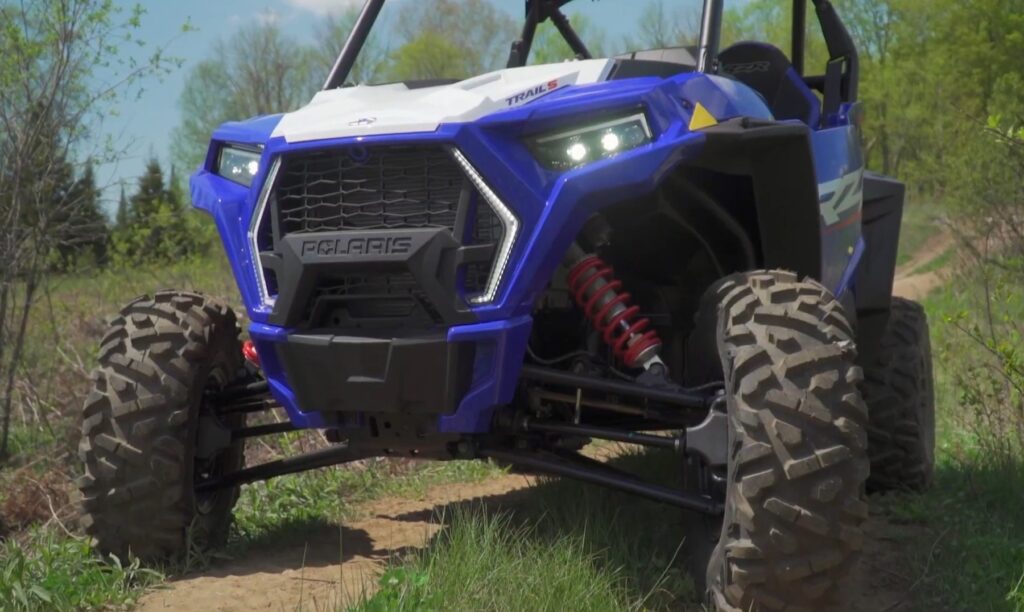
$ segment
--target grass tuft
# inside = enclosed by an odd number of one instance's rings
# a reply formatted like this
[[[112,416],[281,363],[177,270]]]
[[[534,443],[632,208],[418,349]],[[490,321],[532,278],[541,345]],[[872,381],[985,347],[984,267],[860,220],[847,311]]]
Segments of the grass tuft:
[[[470,611],[555,610],[561,609],[622,611],[636,608],[624,587],[622,575],[601,563],[581,538],[571,535],[548,538],[538,526],[518,523],[509,514],[495,514],[480,506],[454,508],[447,529],[442,530],[431,547],[387,571],[379,581],[380,590],[371,598],[351,610],[370,612],[426,610]]]
[[[86,540],[69,538],[52,530],[39,528],[24,534],[21,543],[11,540],[0,542],[0,608],[13,612],[63,610],[109,609],[134,603],[142,588],[162,580],[162,576],[154,570],[142,568],[135,559],[124,565],[117,558],[101,559]]]
[[[452,505],[440,517],[445,526],[428,549],[392,563],[380,582],[380,592],[354,609],[369,612],[384,610],[527,610],[564,609],[569,601],[573,610],[679,610],[695,604],[696,590],[684,563],[687,524],[695,527],[700,518],[625,494],[568,480],[544,480],[530,488],[486,500],[486,505]],[[610,462],[614,466],[659,482],[679,473],[678,457],[671,453],[626,452]]]

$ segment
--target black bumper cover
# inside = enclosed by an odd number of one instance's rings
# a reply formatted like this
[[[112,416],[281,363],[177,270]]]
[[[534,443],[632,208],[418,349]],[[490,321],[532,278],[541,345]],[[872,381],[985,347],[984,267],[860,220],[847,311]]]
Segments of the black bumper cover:
[[[277,352],[298,403],[304,411],[449,414],[455,411],[470,385],[473,368],[475,345],[471,343],[449,343],[443,335],[400,338],[380,338],[317,334],[292,334],[285,343],[277,344]]]

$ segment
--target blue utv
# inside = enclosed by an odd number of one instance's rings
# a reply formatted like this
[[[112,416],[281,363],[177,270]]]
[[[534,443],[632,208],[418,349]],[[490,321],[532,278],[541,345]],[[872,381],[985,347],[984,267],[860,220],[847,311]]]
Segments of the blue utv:
[[[237,315],[220,300],[182,291],[163,291],[128,303],[111,322],[85,406],[81,446],[84,523],[104,551],[153,560],[223,543],[242,484],[374,456],[484,460],[623,490],[685,510],[688,555],[712,605],[721,610],[818,610],[830,605],[862,546],[866,490],[922,489],[932,478],[934,416],[927,321],[919,305],[891,296],[904,193],[901,183],[866,171],[861,145],[857,50],[830,2],[812,0],[829,59],[808,75],[804,58],[807,0],[793,0],[791,51],[747,40],[719,49],[724,0],[704,0],[698,44],[594,59],[561,10],[568,0],[526,0],[523,33],[511,46],[507,68],[470,78],[354,85],[347,79],[385,2],[367,0],[322,90],[299,111],[224,124],[215,131],[204,163],[191,179],[192,202],[215,220],[244,303],[249,339],[242,343]],[[649,482],[580,453],[594,439],[676,452],[679,468],[675,487]],[[322,429],[331,446],[259,465],[245,465],[245,444],[255,438],[306,429]],[[530,51],[539,23],[550,21],[577,57],[571,61],[530,66]],[[283,424],[266,418],[271,409],[288,414]]]

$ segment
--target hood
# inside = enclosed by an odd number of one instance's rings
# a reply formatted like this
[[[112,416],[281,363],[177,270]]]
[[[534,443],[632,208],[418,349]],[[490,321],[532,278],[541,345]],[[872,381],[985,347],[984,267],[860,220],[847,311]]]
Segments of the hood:
[[[292,143],[333,138],[434,131],[443,123],[473,121],[494,112],[526,104],[542,96],[567,86],[594,83],[605,80],[614,62],[606,58],[499,70],[448,85],[410,89],[402,83],[373,86],[362,85],[319,92],[308,105],[283,117],[271,135]]]

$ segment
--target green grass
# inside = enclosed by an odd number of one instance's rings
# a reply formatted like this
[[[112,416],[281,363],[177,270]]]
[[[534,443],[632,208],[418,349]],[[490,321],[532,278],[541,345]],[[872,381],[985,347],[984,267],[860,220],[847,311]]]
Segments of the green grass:
[[[988,437],[1004,435],[981,426],[965,428],[966,415],[973,401],[956,383],[956,374],[983,349],[954,326],[954,321],[972,322],[983,315],[978,301],[983,292],[977,274],[956,279],[924,301],[931,321],[934,351],[938,421],[935,486],[920,496],[895,496],[887,505],[893,521],[924,525],[918,540],[910,548],[916,586],[912,594],[919,609],[994,610],[1024,610],[1024,587],[1021,582],[1024,565],[1024,459],[1011,443],[1009,452],[1001,457],[985,450]],[[1018,293],[1016,299],[1000,301],[997,315],[1012,320],[1024,320],[1024,305]]]
[[[393,612],[429,610],[474,611],[562,610],[566,609],[616,612],[640,608],[641,602],[633,602],[620,574],[601,562],[584,539],[571,533],[545,538],[543,526],[525,524],[507,514],[492,514],[484,506],[455,508],[447,518],[450,522],[428,550],[415,554],[404,564],[393,567],[381,577],[379,590],[372,598],[351,609],[366,612]]]
[[[437,517],[446,526],[428,549],[403,559],[394,560],[384,578],[381,592],[357,609],[368,611],[391,609],[521,610],[562,609],[569,600],[579,610],[676,610],[695,605],[695,589],[684,565],[685,526],[696,518],[654,502],[568,480],[553,480],[490,501],[488,505],[454,506]],[[628,454],[612,461],[615,466],[664,483],[667,475],[678,473],[678,457],[670,453]],[[572,593],[564,582],[568,576],[577,582]],[[512,514],[502,514],[493,507],[511,510]]]
[[[23,535],[24,540],[20,543],[13,540],[0,542],[0,611],[31,611],[113,609],[132,604],[144,587],[158,581],[163,577],[157,572],[139,567],[136,562],[124,563],[99,558],[86,541],[69,538],[50,529],[37,529]]]
[[[360,503],[387,496],[410,498],[421,497],[430,487],[455,482],[474,482],[501,475],[505,471],[489,463],[480,461],[459,461],[418,464],[397,472],[388,461],[373,460],[355,469],[342,466],[287,476],[246,486],[236,507],[233,540],[234,547],[243,547],[285,539],[298,532],[308,531],[322,525],[356,517]]]

